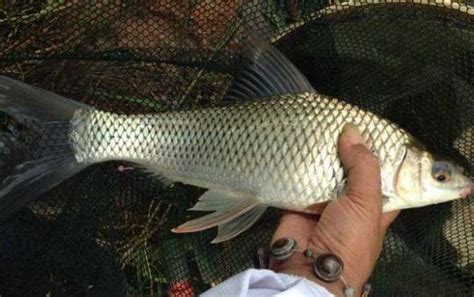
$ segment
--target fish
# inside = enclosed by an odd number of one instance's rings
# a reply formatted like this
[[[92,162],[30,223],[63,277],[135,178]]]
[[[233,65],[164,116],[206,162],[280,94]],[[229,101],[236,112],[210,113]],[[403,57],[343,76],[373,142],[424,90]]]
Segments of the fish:
[[[384,212],[439,203],[469,196],[473,189],[473,183],[454,162],[436,156],[400,126],[362,108],[316,92],[303,74],[277,49],[262,41],[252,42],[242,55],[242,61],[226,96],[227,105],[183,111],[129,115],[104,111],[7,77],[0,77],[0,110],[36,133],[27,155],[0,184],[0,218],[5,218],[34,200],[40,195],[93,164],[112,160],[132,162],[164,183],[181,183],[208,189],[190,210],[210,212],[201,217],[186,222],[171,231],[178,233],[196,232],[214,227],[218,228],[216,238],[211,242],[218,243],[234,238],[254,225],[269,207],[313,213],[311,206],[337,199],[344,190],[346,174],[337,153],[338,138],[344,126],[349,123],[357,126],[369,147],[380,161]]]

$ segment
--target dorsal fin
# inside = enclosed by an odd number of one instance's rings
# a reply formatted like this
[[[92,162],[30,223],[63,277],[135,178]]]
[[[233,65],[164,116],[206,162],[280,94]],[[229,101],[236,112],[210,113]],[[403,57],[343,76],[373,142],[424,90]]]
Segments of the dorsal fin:
[[[313,88],[305,76],[297,69],[295,65],[286,58],[279,50],[260,38],[250,33],[249,37],[241,42],[245,44],[238,62],[237,74],[224,100],[228,101],[256,99],[288,94],[290,93],[313,92]]]

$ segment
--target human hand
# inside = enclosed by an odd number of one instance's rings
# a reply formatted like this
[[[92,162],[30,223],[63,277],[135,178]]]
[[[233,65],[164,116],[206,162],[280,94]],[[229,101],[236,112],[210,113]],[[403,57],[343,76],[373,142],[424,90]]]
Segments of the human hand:
[[[348,123],[344,128],[339,139],[338,149],[340,158],[348,174],[347,186],[345,195],[327,205],[320,217],[305,214],[290,212],[283,214],[279,226],[274,235],[272,242],[284,237],[289,237],[295,239],[300,250],[311,249],[316,253],[330,252],[340,257],[344,264],[344,270],[342,275],[347,284],[356,290],[356,296],[360,296],[362,287],[367,281],[382,250],[383,239],[388,227],[398,215],[399,211],[382,214],[382,205],[380,170],[377,158],[372,154],[365,144],[356,127]],[[303,276],[324,286],[330,291],[338,296],[342,295],[343,286],[340,282],[328,283],[322,281],[314,275],[312,263],[305,258],[301,253],[297,253],[290,258],[282,262],[270,261],[270,269],[280,272]]]

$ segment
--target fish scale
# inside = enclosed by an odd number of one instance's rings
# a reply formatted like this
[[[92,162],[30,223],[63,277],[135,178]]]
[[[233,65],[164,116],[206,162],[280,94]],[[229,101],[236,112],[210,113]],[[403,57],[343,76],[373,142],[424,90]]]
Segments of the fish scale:
[[[214,186],[232,191],[250,193],[266,205],[290,209],[299,209],[334,198],[335,189],[342,182],[344,170],[337,157],[337,140],[344,123],[353,123],[357,125],[368,142],[374,144],[372,148],[382,160],[395,160],[401,147],[412,140],[410,135],[401,129],[369,112],[365,112],[345,103],[316,94],[304,93],[241,105],[184,112],[172,112],[154,116],[148,115],[125,116],[95,110],[81,111],[74,117],[76,135],[74,141],[76,154],[81,162],[91,163],[109,160],[126,160],[138,163],[155,173],[171,180],[204,187]],[[382,161],[382,169],[399,165]],[[378,141],[383,132],[391,137],[383,142]]]

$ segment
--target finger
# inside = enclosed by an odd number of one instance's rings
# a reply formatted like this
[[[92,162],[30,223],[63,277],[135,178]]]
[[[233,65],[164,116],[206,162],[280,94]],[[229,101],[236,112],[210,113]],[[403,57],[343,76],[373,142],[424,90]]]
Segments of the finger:
[[[382,216],[381,223],[382,232],[385,234],[387,230],[390,225],[397,217],[400,213],[400,210],[396,210],[386,213],[385,212]]]
[[[344,166],[348,173],[348,178],[346,190],[347,196],[367,209],[381,209],[382,205],[381,192],[380,167],[377,159],[369,150],[355,125],[351,124],[346,124],[339,138],[338,148],[339,150],[339,156]]]
[[[308,240],[314,229],[317,223],[318,217],[313,215],[293,212],[288,211],[284,212],[280,220],[280,223],[275,232],[272,241],[272,243],[277,240],[284,237],[289,237],[295,239],[299,246],[303,248],[306,247]]]

